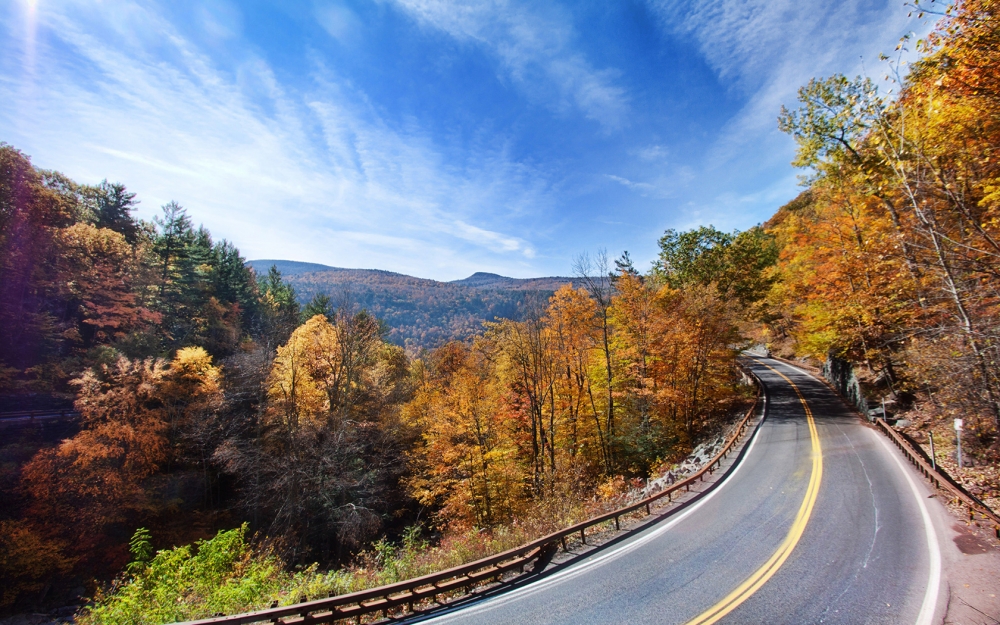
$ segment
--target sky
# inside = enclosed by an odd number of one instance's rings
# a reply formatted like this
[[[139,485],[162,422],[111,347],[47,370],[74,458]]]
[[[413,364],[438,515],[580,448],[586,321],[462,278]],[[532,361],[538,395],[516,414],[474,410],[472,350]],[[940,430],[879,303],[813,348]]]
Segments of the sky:
[[[568,274],[580,253],[629,251],[640,270],[650,266],[664,230],[711,225],[728,232],[761,223],[802,190],[793,166],[794,142],[776,128],[781,105],[794,106],[797,89],[813,77],[886,73],[878,53],[891,53],[906,32],[926,33],[931,23],[911,16],[901,0],[642,0],[522,2],[518,0],[380,0],[289,2],[205,0],[8,0],[0,4],[0,139],[29,155],[37,167],[59,170],[80,182],[119,181],[139,195],[138,217],[151,220],[169,200],[182,204],[195,223],[236,244],[248,259],[288,259],[346,267],[382,269],[442,280],[460,279],[480,270],[518,277]]]

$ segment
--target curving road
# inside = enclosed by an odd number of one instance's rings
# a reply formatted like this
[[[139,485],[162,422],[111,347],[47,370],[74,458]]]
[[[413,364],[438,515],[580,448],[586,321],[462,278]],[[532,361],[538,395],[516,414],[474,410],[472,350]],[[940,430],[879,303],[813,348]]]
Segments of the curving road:
[[[756,358],[749,362],[767,389],[765,418],[747,448],[743,459],[713,491],[682,511],[570,564],[549,566],[534,582],[454,610],[426,618],[422,622],[475,624],[688,623],[938,623],[943,613],[939,527],[943,522],[937,500],[928,500],[928,488],[881,436],[854,416],[828,387],[803,371],[774,359]]]

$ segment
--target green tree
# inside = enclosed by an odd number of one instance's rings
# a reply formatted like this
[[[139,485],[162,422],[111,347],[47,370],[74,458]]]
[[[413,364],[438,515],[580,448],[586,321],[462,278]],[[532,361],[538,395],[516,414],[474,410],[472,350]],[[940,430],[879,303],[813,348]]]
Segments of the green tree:
[[[301,314],[303,322],[308,320],[317,315],[322,315],[330,321],[334,320],[335,314],[330,297],[323,293],[316,293],[313,297],[303,309]]]
[[[105,179],[98,186],[88,189],[85,194],[94,202],[94,225],[99,228],[106,228],[122,234],[130,244],[134,244],[139,234],[139,228],[138,224],[131,214],[139,202],[135,200],[136,194],[128,191],[122,183],[110,183]]]
[[[724,233],[711,226],[704,226],[684,232],[668,230],[659,241],[660,255],[653,272],[674,289],[714,285],[722,297],[734,297],[746,311],[763,299],[775,281],[767,271],[778,259],[778,249],[772,237],[759,226],[743,232]]]

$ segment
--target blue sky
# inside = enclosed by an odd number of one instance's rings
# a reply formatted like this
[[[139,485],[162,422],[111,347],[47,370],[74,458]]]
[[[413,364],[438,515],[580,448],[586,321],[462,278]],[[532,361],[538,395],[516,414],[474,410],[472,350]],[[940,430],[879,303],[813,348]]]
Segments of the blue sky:
[[[293,2],[10,0],[0,6],[0,139],[21,149],[40,167],[59,169],[80,182],[121,181],[140,196],[140,217],[151,219],[168,200],[176,200],[217,236],[233,241],[248,258],[284,258],[348,267],[377,268],[450,281],[482,270],[520,277],[567,274],[579,253],[605,247],[612,257],[627,249],[643,268],[654,259],[662,231],[711,224],[725,230],[747,228],[765,219],[798,192],[792,140],[775,129],[778,111],[811,76],[885,72],[877,54],[892,51],[902,34],[927,31],[930,23],[909,18],[901,0],[710,0],[695,2],[668,0],[548,3],[495,0],[378,0]]]

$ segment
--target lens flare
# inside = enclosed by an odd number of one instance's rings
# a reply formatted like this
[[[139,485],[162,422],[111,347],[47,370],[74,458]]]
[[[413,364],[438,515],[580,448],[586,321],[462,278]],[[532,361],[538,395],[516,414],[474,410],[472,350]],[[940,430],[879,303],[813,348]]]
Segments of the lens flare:
[[[23,0],[24,11],[25,15],[24,42],[24,70],[30,76],[34,75],[36,52],[37,16],[37,0]]]

